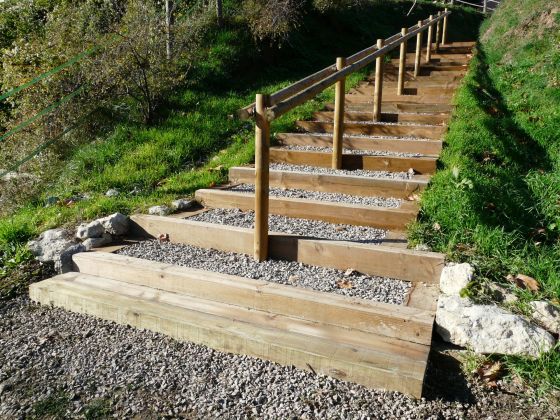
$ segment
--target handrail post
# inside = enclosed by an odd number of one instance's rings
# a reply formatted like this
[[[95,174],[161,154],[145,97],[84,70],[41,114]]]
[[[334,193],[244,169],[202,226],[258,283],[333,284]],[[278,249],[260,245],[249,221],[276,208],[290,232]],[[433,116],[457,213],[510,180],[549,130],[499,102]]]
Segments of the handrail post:
[[[431,47],[433,35],[433,24],[430,24],[428,27],[427,44],[426,61],[428,64],[431,60]],[[428,16],[430,23],[433,19],[433,15]]]
[[[384,56],[380,56],[376,58],[375,83],[374,92],[373,121],[380,121],[381,117],[382,92],[383,88],[383,62]],[[383,39],[377,39],[377,46],[378,50],[382,48],[384,43]]]
[[[336,83],[335,88],[335,105],[334,116],[333,139],[332,164],[332,169],[342,169],[342,152],[343,146],[344,124],[345,93],[345,77]],[[346,65],[346,58],[342,57],[337,57],[336,64],[337,71],[342,70]]]
[[[486,14],[487,14],[487,0],[484,0],[483,5],[483,13]]]
[[[407,41],[403,40],[400,45],[399,71],[398,75],[397,94],[402,96],[404,88],[404,82],[406,71],[406,63],[407,45]],[[405,37],[407,34],[407,28],[402,28],[401,33],[402,37]]]
[[[439,47],[441,31],[441,20],[438,20],[436,24],[436,31],[435,44],[434,51],[437,53],[439,51]],[[438,12],[437,15],[439,18],[442,12]]]
[[[414,78],[418,77],[420,69],[421,57],[422,35],[422,31],[419,31],[417,35],[416,46],[415,60],[414,71]],[[418,27],[420,28],[422,25],[422,21],[418,21]]]
[[[268,257],[268,223],[269,201],[269,157],[270,135],[270,124],[266,117],[265,111],[270,104],[270,95],[256,94],[255,116],[256,120],[255,135],[255,216],[254,243],[254,258],[258,261],[265,261]]]
[[[444,11],[446,15],[444,16],[443,21],[443,27],[441,44],[444,45],[446,45],[447,41],[447,36],[448,18],[448,14],[447,16],[448,9],[446,8],[445,7]]]

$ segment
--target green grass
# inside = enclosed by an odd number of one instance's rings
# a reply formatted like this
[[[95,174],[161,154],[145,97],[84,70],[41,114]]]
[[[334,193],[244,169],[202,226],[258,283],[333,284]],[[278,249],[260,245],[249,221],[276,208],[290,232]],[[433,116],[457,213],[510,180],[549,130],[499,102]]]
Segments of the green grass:
[[[48,418],[49,419],[64,419],[66,411],[69,407],[70,401],[68,395],[63,392],[59,391],[41,400],[34,404],[31,418],[40,419]]]
[[[541,286],[537,294],[511,287],[520,300],[513,309],[523,313],[529,300],[544,298],[557,303],[560,296],[560,137],[560,19],[558,15],[548,17],[542,13],[552,8],[549,2],[542,0],[523,1],[509,0],[481,28],[481,40],[465,80],[456,97],[457,109],[451,122],[441,160],[441,167],[423,196],[420,221],[411,228],[411,240],[428,244],[434,250],[446,253],[453,260],[470,262],[477,268],[479,284],[470,290],[473,298],[484,299],[482,283],[496,282],[511,288],[505,278],[509,274],[524,274],[534,277]],[[559,353],[554,351],[535,361],[519,358],[507,358],[508,367],[539,389],[560,388]]]

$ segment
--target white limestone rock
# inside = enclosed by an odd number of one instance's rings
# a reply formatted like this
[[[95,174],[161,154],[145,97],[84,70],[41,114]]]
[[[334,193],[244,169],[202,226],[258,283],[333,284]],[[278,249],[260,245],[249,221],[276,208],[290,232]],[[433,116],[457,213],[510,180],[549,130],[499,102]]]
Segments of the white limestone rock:
[[[176,211],[183,211],[188,209],[192,207],[196,202],[195,200],[183,199],[177,199],[179,200],[174,200],[171,205],[172,209]]]
[[[121,213],[114,213],[114,214],[98,220],[103,226],[106,232],[112,235],[119,236],[125,235],[129,229],[129,218]]]
[[[64,229],[51,229],[44,232],[35,240],[28,242],[28,247],[32,254],[41,262],[48,262],[60,260],[60,256],[64,250],[76,244],[76,242],[71,232]]]
[[[555,344],[555,338],[545,330],[531,323],[523,317],[508,312],[494,305],[478,305],[457,296],[446,296],[442,295],[439,300],[436,315],[436,327],[438,332],[445,341],[461,346],[472,348],[475,352],[485,354],[523,355],[536,357],[542,352],[549,351]]]
[[[120,193],[121,192],[117,189],[109,189],[105,194],[105,196],[110,197],[115,197],[119,195]]]
[[[533,310],[532,317],[549,331],[555,334],[560,334],[560,308],[546,301],[534,301],[529,304]]]
[[[92,248],[96,248],[104,246],[110,244],[112,241],[112,236],[108,233],[103,233],[102,237],[89,238],[85,240],[82,244],[83,244],[86,250],[91,250]]]
[[[82,240],[85,240],[89,238],[101,238],[105,232],[105,228],[100,220],[95,220],[88,224],[82,224],[77,228],[76,237]]]
[[[167,206],[163,205],[159,206],[153,206],[148,209],[148,212],[150,215],[165,216],[170,214],[172,210]]]
[[[80,244],[75,244],[64,250],[61,254],[59,259],[55,263],[55,269],[60,273],[64,273],[68,272],[73,271],[73,267],[72,256],[78,253],[84,252],[87,250],[83,243],[78,243]]]
[[[440,278],[440,289],[443,294],[451,296],[459,296],[461,290],[467,286],[472,279],[474,274],[474,268],[468,263],[457,264],[451,263],[446,266],[442,271]]]

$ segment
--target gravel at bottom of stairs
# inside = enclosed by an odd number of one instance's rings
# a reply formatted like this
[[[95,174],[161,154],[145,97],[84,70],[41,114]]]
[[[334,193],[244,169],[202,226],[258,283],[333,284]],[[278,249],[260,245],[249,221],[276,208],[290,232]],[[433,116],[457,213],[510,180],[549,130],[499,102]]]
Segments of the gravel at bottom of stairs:
[[[410,287],[409,282],[388,278],[366,275],[350,270],[346,272],[334,269],[308,265],[292,261],[274,260],[270,259],[262,262],[258,262],[248,255],[201,248],[188,245],[156,241],[158,240],[140,242],[120,249],[118,254],[171,264],[261,280],[337,294],[394,304],[402,304]]]

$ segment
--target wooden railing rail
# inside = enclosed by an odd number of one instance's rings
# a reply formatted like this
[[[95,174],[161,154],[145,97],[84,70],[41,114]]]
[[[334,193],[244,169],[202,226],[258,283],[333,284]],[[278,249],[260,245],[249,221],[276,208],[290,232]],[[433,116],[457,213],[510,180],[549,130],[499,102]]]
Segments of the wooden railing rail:
[[[270,95],[256,94],[256,102],[237,111],[237,117],[244,120],[254,117],[256,121],[255,138],[255,211],[254,256],[259,262],[268,258],[269,169],[270,123],[289,111],[315,97],[329,87],[336,84],[335,95],[332,166],[335,170],[341,168],[344,127],[345,82],[347,77],[375,61],[376,65],[376,73],[372,119],[379,122],[381,116],[383,69],[383,57],[388,53],[398,48],[400,49],[399,69],[397,95],[403,95],[406,67],[407,41],[417,36],[415,64],[415,76],[419,72],[422,38],[422,33],[427,30],[428,36],[426,48],[427,52],[426,61],[430,62],[432,49],[437,50],[440,44],[446,41],[447,21],[451,12],[446,10],[421,21],[409,28],[402,28],[400,32],[384,40],[379,39],[376,44],[356,53],[349,57],[338,57],[335,64],[304,78],[293,84]],[[435,40],[433,40],[434,26],[436,27]]]

